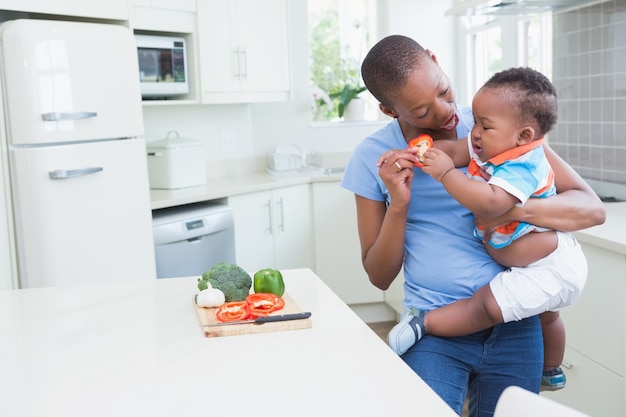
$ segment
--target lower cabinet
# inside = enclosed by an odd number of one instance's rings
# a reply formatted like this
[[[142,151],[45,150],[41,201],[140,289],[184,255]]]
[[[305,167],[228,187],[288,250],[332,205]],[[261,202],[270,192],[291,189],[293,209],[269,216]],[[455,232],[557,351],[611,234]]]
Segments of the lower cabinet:
[[[626,269],[626,255],[590,244],[581,241],[589,266],[589,273],[587,283],[580,300],[573,305],[560,310],[566,327],[567,345],[563,366],[567,379],[567,387],[559,391],[541,393],[546,396],[592,416],[604,416],[621,417],[625,416],[624,356],[625,333]]]
[[[565,354],[564,369],[567,379],[566,388],[553,392],[542,392],[542,395],[585,413],[592,417],[603,416],[619,417],[624,416],[624,390],[623,377],[610,370],[571,348],[567,346]]]
[[[383,291],[378,289],[371,284],[361,262],[361,255],[357,224],[355,200],[354,194],[340,187],[339,181],[313,182],[313,219],[315,239],[315,272],[345,303],[351,304],[375,303],[384,301]]]
[[[249,272],[253,273],[262,268],[286,269],[295,268],[314,268],[313,241],[314,237],[312,231],[310,187],[308,183],[265,191],[236,195],[228,198],[228,203],[233,211],[235,227],[235,242],[237,258],[236,263]]]

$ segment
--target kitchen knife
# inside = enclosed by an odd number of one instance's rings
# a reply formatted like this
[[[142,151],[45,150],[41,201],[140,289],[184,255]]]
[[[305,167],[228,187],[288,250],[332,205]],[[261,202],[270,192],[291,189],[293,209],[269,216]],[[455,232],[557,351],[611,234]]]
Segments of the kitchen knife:
[[[280,315],[259,317],[254,320],[244,320],[225,322],[221,322],[206,324],[201,325],[201,327],[211,327],[228,325],[249,324],[261,324],[273,322],[284,321],[296,320],[309,318],[311,316],[311,312],[303,312],[299,313]]]

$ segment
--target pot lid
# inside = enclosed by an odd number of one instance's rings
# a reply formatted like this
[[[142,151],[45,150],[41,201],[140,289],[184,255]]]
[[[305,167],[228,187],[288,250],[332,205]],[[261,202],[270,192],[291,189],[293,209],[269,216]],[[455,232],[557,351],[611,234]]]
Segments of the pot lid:
[[[202,141],[180,137],[178,131],[169,131],[166,138],[152,142],[148,143],[147,147],[152,149],[156,148],[161,149],[165,148],[170,149],[186,147],[196,147],[204,145]]]

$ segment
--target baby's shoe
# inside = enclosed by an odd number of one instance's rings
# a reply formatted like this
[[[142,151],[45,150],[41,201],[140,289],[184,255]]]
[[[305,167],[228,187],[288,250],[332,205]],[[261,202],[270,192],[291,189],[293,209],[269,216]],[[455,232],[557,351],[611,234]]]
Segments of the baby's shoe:
[[[396,354],[401,355],[405,353],[409,348],[422,338],[425,333],[424,320],[425,313],[415,308],[410,308],[403,316],[399,322],[391,330],[388,335],[388,343],[391,348]]]
[[[550,370],[544,370],[542,376],[540,391],[554,391],[559,390],[565,387],[566,383],[566,378],[564,373],[560,367],[555,368]]]

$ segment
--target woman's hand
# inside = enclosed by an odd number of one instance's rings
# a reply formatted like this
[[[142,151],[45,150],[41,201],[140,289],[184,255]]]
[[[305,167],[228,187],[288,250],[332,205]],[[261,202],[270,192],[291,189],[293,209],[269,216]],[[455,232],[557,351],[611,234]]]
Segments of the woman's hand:
[[[477,226],[479,225],[484,227],[484,233],[482,241],[485,245],[488,241],[489,242],[492,232],[498,228],[498,227],[506,225],[512,222],[517,221],[522,216],[516,212],[520,209],[517,205],[508,211],[501,215],[496,217],[489,217],[479,216],[474,213],[475,218],[474,222]]]
[[[522,206],[516,206],[507,212],[497,217],[488,218],[476,216],[476,223],[482,225],[486,228],[483,241],[488,240],[491,233],[497,227],[513,221],[520,221],[542,227],[569,232],[583,229],[604,223],[606,216],[604,205],[596,194],[586,182],[545,143],[544,149],[549,162],[553,169],[555,176],[555,183],[558,194],[545,199],[531,198]]]
[[[414,174],[413,173],[414,162],[416,158],[417,149],[411,149],[397,150],[388,150],[378,158],[377,165],[379,168],[379,175],[385,184],[390,194],[391,204],[402,206],[407,206],[411,198],[411,186]]]

